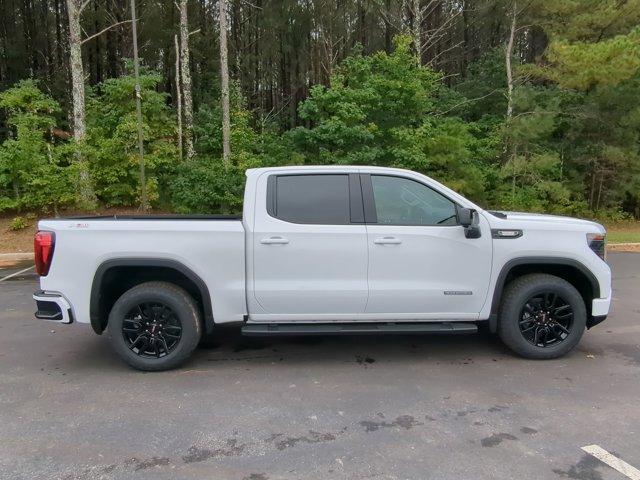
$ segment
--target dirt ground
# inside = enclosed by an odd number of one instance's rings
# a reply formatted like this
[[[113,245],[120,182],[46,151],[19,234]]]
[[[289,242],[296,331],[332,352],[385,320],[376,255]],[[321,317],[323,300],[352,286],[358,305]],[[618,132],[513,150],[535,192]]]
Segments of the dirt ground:
[[[29,225],[28,227],[18,231],[11,231],[9,227],[13,216],[9,217],[0,217],[0,253],[8,253],[31,252],[33,249],[33,237],[36,231],[37,220],[28,220]]]

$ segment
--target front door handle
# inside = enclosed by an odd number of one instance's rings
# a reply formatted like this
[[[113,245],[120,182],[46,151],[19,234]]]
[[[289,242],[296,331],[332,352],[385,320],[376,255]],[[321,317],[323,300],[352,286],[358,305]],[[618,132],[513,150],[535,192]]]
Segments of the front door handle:
[[[403,242],[399,238],[391,236],[384,236],[386,237],[381,237],[377,238],[374,240],[374,244],[383,245],[389,244],[391,245],[395,245],[400,244]]]
[[[266,245],[288,244],[289,240],[285,238],[277,236],[273,236],[275,237],[264,238],[260,240],[260,243]]]

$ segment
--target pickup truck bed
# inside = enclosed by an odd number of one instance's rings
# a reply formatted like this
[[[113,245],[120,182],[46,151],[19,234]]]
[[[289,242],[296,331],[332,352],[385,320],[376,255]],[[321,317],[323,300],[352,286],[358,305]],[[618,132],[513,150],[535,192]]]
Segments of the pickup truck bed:
[[[55,251],[48,275],[41,277],[41,289],[45,291],[63,292],[68,303],[74,307],[69,314],[62,312],[66,322],[90,322],[97,333],[104,331],[110,302],[136,283],[144,279],[158,278],[176,282],[183,287],[191,282],[196,284],[206,294],[199,293],[209,331],[213,325],[213,310],[218,323],[241,322],[246,312],[244,228],[240,219],[236,217],[208,216],[114,216],[42,220],[39,229],[55,232]],[[212,291],[219,293],[213,298]]]

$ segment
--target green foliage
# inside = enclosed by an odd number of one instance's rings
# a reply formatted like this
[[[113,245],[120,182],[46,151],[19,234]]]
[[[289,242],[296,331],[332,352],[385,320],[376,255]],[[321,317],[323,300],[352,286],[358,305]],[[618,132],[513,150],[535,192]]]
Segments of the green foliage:
[[[91,174],[96,192],[100,200],[108,206],[136,204],[140,198],[138,136],[135,97],[135,80],[131,75],[113,79],[109,79],[96,87],[90,95],[87,104],[87,138],[85,148],[85,154],[89,161]],[[158,203],[167,176],[174,172],[178,155],[176,144],[175,119],[166,102],[166,95],[158,92],[157,88],[162,79],[158,74],[146,73],[140,76],[142,107],[144,152],[147,180],[147,194],[151,203]]]
[[[244,186],[244,170],[234,165],[226,172],[220,158],[205,157],[201,159],[183,164],[178,170],[176,178],[171,183],[172,200],[174,209],[180,213],[213,213],[223,211],[227,213],[236,213],[241,211],[242,201],[242,194]]]
[[[22,230],[28,227],[29,225],[25,217],[17,216],[19,217],[14,217],[11,221],[9,225],[9,229],[12,231],[17,231]]]
[[[171,204],[173,209],[182,213],[213,213],[223,211],[229,213],[239,213],[242,209],[243,195],[246,169],[279,165],[300,163],[301,157],[291,153],[291,146],[286,138],[282,138],[276,131],[265,126],[260,133],[251,126],[251,114],[247,110],[238,88],[234,86],[231,97],[231,165],[225,170],[222,161],[221,109],[218,101],[213,106],[205,104],[197,111],[195,133],[197,154],[195,158],[180,165],[170,183]]]
[[[618,2],[614,0],[561,0],[556,2],[534,2],[531,21],[541,23],[549,36],[550,42],[540,62],[522,65],[517,68],[518,79],[514,95],[514,117],[504,127],[505,154],[502,162],[500,179],[492,190],[492,203],[508,207],[572,213],[589,216],[591,212],[603,212],[614,215],[623,204],[630,210],[640,215],[640,168],[638,122],[640,111],[636,101],[640,94],[640,1]]]
[[[333,77],[330,88],[318,86],[312,89],[309,98],[300,106],[300,116],[311,124],[311,128],[299,127],[290,133],[291,138],[308,163],[381,165],[410,169],[426,173],[475,198],[482,198],[484,180],[481,165],[472,158],[476,140],[470,132],[470,127],[460,118],[441,115],[441,111],[446,110],[446,104],[454,102],[452,93],[442,86],[441,75],[427,68],[419,66],[409,47],[409,38],[397,37],[395,51],[390,54],[379,52],[369,56],[358,54],[346,59]]]
[[[245,169],[268,166],[306,164],[348,164],[398,167],[424,172],[487,207],[573,214],[604,219],[640,213],[640,0],[534,0],[518,9],[514,64],[513,114],[507,119],[508,95],[504,43],[510,24],[511,2],[485,2],[480,9],[468,8],[462,13],[457,2],[444,2],[443,22],[460,22],[445,35],[446,46],[435,37],[426,44],[421,67],[407,36],[371,43],[372,36],[359,24],[381,25],[375,9],[364,4],[351,24],[344,23],[334,8],[296,3],[265,4],[261,15],[247,23],[247,32],[255,27],[262,34],[249,39],[231,68],[238,81],[231,88],[231,160],[226,168],[222,161],[221,111],[217,94],[217,65],[210,54],[213,32],[206,28],[191,38],[196,109],[194,132],[196,157],[180,161],[177,148],[177,119],[168,94],[174,79],[146,69],[141,76],[144,144],[148,196],[155,208],[202,213],[241,211]],[[68,114],[32,80],[25,80],[0,93],[2,143],[0,147],[0,211],[49,211],[75,204],[78,173],[75,155],[79,149],[88,162],[92,182],[102,206],[138,206],[140,197],[138,138],[133,76],[123,75],[98,82],[87,90],[87,136],[79,146],[59,132]],[[165,48],[174,40],[169,8],[146,7],[153,26],[145,40],[163,47],[151,64],[166,66],[173,61]],[[363,46],[332,43],[331,30],[346,38],[354,25]],[[402,17],[402,4],[398,2],[386,12]],[[282,19],[291,16],[298,20],[283,26]],[[262,38],[278,38],[270,48]],[[458,47],[453,40],[463,32],[464,36]],[[339,11],[352,11],[348,1]],[[297,42],[305,43],[302,56]]]
[[[507,85],[504,52],[502,48],[496,48],[487,52],[469,66],[466,77],[453,88],[462,95],[465,100],[454,112],[461,114],[467,119],[474,120],[482,119],[486,121],[490,118],[501,122],[507,109],[506,89]]]
[[[542,25],[551,37],[561,37],[569,41],[597,43],[605,38],[628,32],[640,23],[640,0],[627,0],[623,1],[615,0],[534,0],[531,4],[532,19]]]
[[[74,169],[70,167],[69,161],[53,139],[52,129],[56,123],[55,115],[60,111],[58,103],[42,92],[34,80],[24,80],[0,94],[0,106],[7,114],[7,124],[14,134],[0,145],[0,213],[4,210],[20,210],[24,208],[43,210],[54,209],[72,203],[75,196],[73,188]]]
[[[640,27],[625,35],[620,35],[594,43],[585,41],[577,42],[571,42],[560,38],[553,40],[546,55],[551,65],[538,67],[533,65],[526,70],[558,83],[561,87],[583,90],[588,90],[598,85],[613,86],[634,76],[640,68]]]

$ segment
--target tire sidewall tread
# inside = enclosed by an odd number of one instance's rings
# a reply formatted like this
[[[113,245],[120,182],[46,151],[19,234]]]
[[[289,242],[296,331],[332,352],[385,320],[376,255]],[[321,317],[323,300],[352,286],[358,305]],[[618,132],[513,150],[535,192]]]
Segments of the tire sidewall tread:
[[[567,281],[554,275],[537,273],[520,276],[508,284],[503,295],[499,313],[498,326],[498,333],[502,341],[513,351],[523,357],[531,359],[549,359],[561,357],[573,349],[579,342],[586,328],[587,311],[583,298],[576,288]],[[548,347],[538,347],[528,342],[523,336],[519,328],[519,320],[524,303],[535,294],[544,290],[553,290],[572,306],[574,316],[569,336],[556,345]]]
[[[134,368],[146,371],[159,371],[173,369],[184,363],[191,355],[197,346],[202,335],[202,323],[199,311],[193,298],[183,289],[174,284],[166,282],[154,281],[139,284],[126,291],[114,304],[109,315],[107,333],[110,343],[118,355],[127,363]],[[122,334],[122,325],[124,317],[136,304],[155,301],[165,302],[179,318],[182,328],[181,338],[176,348],[167,355],[159,358],[150,358],[140,357],[128,347]]]

